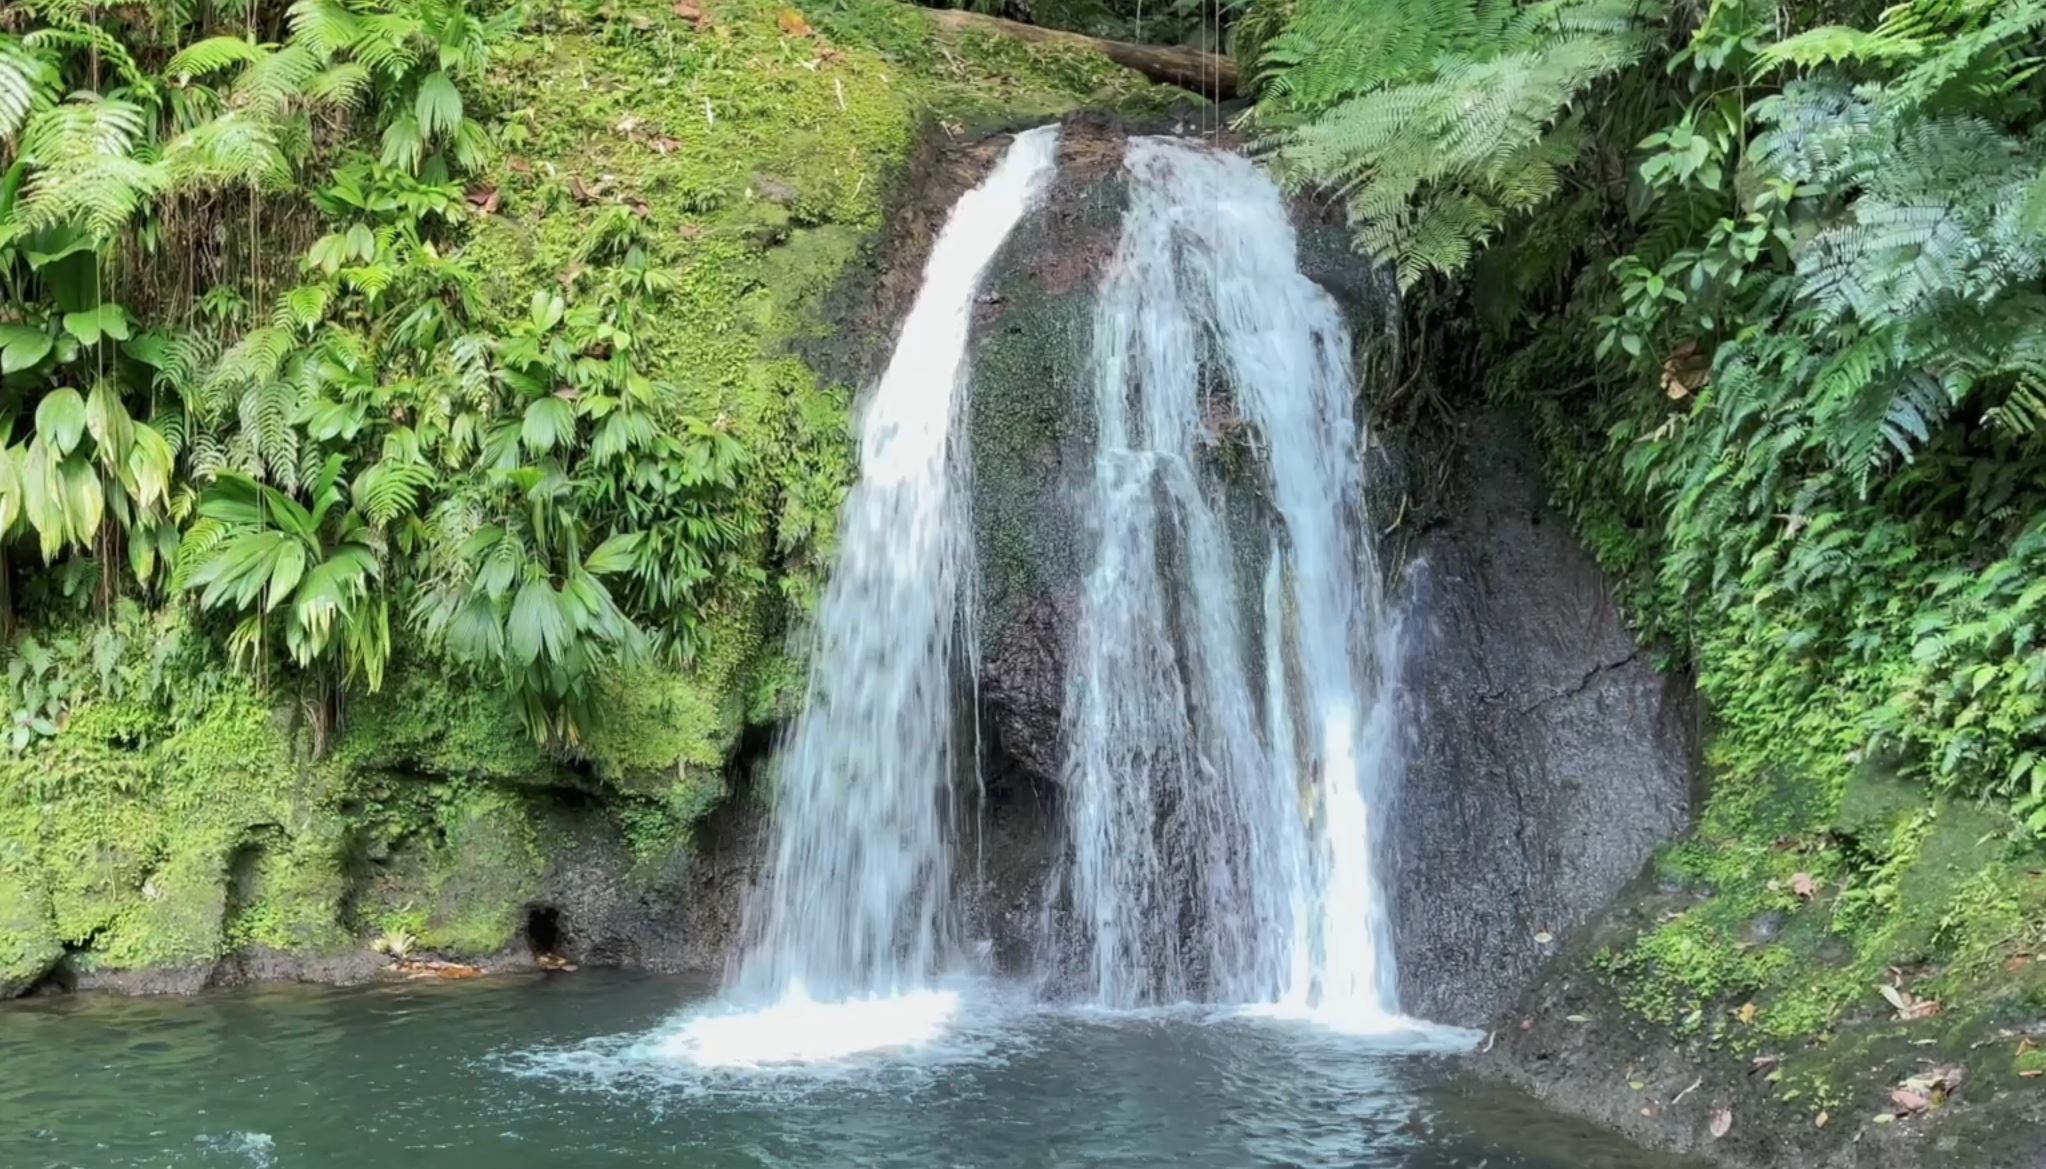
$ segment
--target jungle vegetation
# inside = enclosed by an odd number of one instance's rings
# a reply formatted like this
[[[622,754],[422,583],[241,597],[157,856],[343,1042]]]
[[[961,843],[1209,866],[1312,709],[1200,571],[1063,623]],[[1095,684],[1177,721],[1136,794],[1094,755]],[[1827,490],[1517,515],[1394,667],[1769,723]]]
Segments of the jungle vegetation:
[[[1709,799],[1697,837],[1664,859],[1665,874],[1707,897],[1605,960],[1639,1010],[1682,1031],[1753,1050],[1875,1015],[1977,1037],[1990,1000],[2046,1002],[2030,958],[2046,935],[2046,544],[2046,11],[2038,0],[1906,0],[1902,3],[1612,0],[1276,0],[1252,5],[1236,22],[1236,51],[1260,70],[1260,99],[1250,121],[1290,181],[1344,203],[1361,252],[1393,268],[1407,291],[1414,353],[1447,383],[1475,383],[1531,414],[1555,499],[1617,582],[1630,616],[1672,669],[1694,672],[1710,718]],[[1784,940],[1756,946],[1748,922],[1765,913],[1792,915]],[[1845,944],[1852,970],[1816,955]]]

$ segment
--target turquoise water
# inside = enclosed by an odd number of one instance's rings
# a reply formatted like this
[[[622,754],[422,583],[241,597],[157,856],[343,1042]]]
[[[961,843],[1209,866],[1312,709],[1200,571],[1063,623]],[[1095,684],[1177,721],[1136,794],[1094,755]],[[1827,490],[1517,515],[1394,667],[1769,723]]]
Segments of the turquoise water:
[[[918,1050],[880,1053],[798,1071],[705,1070],[663,1054],[662,1040],[707,992],[702,984],[648,976],[586,973],[347,989],[277,988],[162,1001],[83,996],[0,1005],[0,1165],[12,1169],[258,1169],[424,1167],[435,1169],[780,1169],[869,1165],[894,1169],[1041,1169],[1151,1167],[1198,1169],[1672,1169],[1614,1139],[1543,1111],[1522,1097],[1460,1079],[1451,1060],[1400,1052],[1298,1023],[1187,1012],[1111,1015],[1040,1009],[983,988],[970,993],[946,1035]]]

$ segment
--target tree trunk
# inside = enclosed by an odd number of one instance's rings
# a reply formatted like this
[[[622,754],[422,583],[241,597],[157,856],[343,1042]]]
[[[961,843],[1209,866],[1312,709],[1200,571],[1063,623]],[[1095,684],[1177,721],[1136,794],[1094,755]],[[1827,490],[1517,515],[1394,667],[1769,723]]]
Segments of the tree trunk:
[[[1036,26],[962,10],[935,10],[929,14],[940,29],[955,33],[977,32],[1004,35],[1033,43],[1073,46],[1099,52],[1118,64],[1141,73],[1157,82],[1174,85],[1223,101],[1237,95],[1239,82],[1236,64],[1230,57],[1191,49],[1120,42]]]

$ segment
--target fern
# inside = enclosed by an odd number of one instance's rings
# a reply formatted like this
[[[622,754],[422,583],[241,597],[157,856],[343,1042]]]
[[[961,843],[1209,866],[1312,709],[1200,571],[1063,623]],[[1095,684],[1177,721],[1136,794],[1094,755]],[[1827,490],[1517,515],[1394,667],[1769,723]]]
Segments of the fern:
[[[1546,203],[1560,186],[1560,169],[1579,155],[1583,142],[1567,114],[1588,88],[1640,59],[1648,48],[1647,11],[1615,0],[1548,0],[1520,6],[1475,0],[1350,4],[1307,0],[1292,32],[1270,48],[1265,113],[1276,120],[1315,115],[1278,136],[1275,155],[1291,182],[1334,187],[1345,195],[1362,250],[1395,266],[1405,286],[1430,273],[1457,273],[1509,217]],[[1341,51],[1317,56],[1315,44],[1342,45]]]
[[[18,39],[0,34],[0,141],[14,138],[33,115],[52,106],[60,78],[54,64],[43,54],[24,44]]]
[[[21,159],[33,168],[25,185],[18,213],[21,222],[30,229],[79,223],[97,240],[110,240],[170,182],[164,165],[138,155],[137,148],[145,134],[145,112],[133,103],[86,93],[33,116],[22,133]]]
[[[359,475],[352,486],[354,504],[378,527],[387,526],[402,516],[418,513],[428,491],[438,479],[432,468],[421,462],[397,461],[387,458],[371,465]]]
[[[244,38],[236,36],[214,36],[194,43],[177,52],[164,67],[164,73],[178,84],[187,84],[195,78],[203,78],[232,69],[238,70],[263,58],[269,51]]]

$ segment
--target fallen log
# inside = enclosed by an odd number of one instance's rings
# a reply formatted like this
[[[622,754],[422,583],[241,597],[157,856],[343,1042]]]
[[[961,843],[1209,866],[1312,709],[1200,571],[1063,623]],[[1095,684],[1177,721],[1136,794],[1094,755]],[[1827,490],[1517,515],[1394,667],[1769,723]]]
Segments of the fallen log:
[[[940,29],[955,33],[975,32],[1002,35],[1037,44],[1064,45],[1098,51],[1119,65],[1141,73],[1154,81],[1181,87],[1222,101],[1237,95],[1239,81],[1235,62],[1228,56],[1190,49],[1122,42],[1037,26],[963,10],[933,10],[929,15]]]

